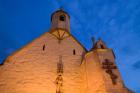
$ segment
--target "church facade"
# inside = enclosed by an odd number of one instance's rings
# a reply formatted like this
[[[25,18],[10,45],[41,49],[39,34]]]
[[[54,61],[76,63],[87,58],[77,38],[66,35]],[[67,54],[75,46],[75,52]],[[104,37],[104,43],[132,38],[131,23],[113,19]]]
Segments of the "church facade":
[[[11,55],[5,60],[4,64],[0,66],[0,93],[134,93],[126,88],[122,80],[121,76],[117,67],[115,63],[115,55],[112,49],[108,48],[104,42],[100,39],[96,42],[91,50],[87,51],[81,43],[71,34],[70,29],[70,16],[64,10],[60,9],[53,13],[51,17],[51,26],[50,30],[24,47],[17,51]]]

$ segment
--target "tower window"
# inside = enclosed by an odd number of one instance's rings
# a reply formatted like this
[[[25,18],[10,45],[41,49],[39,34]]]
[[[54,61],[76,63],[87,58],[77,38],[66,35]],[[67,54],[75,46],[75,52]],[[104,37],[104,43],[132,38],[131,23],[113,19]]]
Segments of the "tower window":
[[[103,48],[104,50],[104,46],[102,45],[100,45],[102,50]]]
[[[65,16],[63,15],[62,14],[59,18],[60,21],[65,21]]]
[[[74,48],[73,53],[73,55],[76,55],[76,52]]]
[[[105,62],[109,62],[109,59],[105,59]]]
[[[43,51],[45,51],[45,43],[43,46]]]

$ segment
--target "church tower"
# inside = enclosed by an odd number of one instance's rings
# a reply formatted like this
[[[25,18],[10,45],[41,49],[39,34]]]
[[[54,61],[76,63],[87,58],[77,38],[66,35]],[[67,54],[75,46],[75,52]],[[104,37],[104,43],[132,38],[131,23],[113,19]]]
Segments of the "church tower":
[[[61,10],[58,10],[52,14],[51,19],[52,24],[51,25],[51,30],[54,30],[60,28],[58,29],[62,29],[66,31],[70,32],[70,17],[67,12],[66,13],[63,9],[59,9]]]
[[[70,29],[70,18],[69,14],[62,9],[60,9],[53,13],[51,17],[51,25],[50,30],[42,35],[11,55],[5,60],[4,64],[0,66],[0,93],[133,93],[125,87],[122,80],[118,69],[115,63],[115,56],[112,49],[109,49],[105,43],[101,39],[95,43],[91,51],[87,51],[81,43],[71,34]]]
[[[69,14],[64,11],[62,10],[64,9],[59,9],[61,10],[58,10],[52,14],[51,19],[51,31],[50,32],[60,41],[64,39],[65,38],[69,37],[70,35],[70,16],[68,15]]]
[[[86,93],[133,93],[133,92],[125,87],[120,75],[119,71],[115,62],[115,55],[112,49],[108,48],[106,44],[101,40],[103,39],[99,39],[94,45],[92,49],[86,54],[81,66],[83,75],[86,81],[87,78],[86,84],[87,82],[87,90],[85,91],[89,91]]]

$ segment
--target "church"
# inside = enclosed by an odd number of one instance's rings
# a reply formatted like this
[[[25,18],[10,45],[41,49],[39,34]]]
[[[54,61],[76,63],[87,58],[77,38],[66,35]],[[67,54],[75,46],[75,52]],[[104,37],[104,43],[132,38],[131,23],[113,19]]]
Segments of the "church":
[[[5,61],[3,65],[0,65],[0,93],[134,93],[134,92],[125,87],[119,71],[115,62],[115,55],[112,49],[108,48],[104,41],[100,39],[94,43],[92,48],[88,52],[86,49],[71,33],[70,28],[70,15],[62,9],[59,9],[52,14],[51,19],[51,25],[50,30],[34,40],[8,57]]]

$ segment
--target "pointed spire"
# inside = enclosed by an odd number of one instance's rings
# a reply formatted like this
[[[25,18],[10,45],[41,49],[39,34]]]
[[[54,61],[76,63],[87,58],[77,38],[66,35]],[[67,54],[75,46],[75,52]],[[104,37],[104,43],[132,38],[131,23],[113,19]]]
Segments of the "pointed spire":
[[[107,49],[107,47],[103,40],[100,38],[99,38],[97,42],[95,44],[93,49]]]

